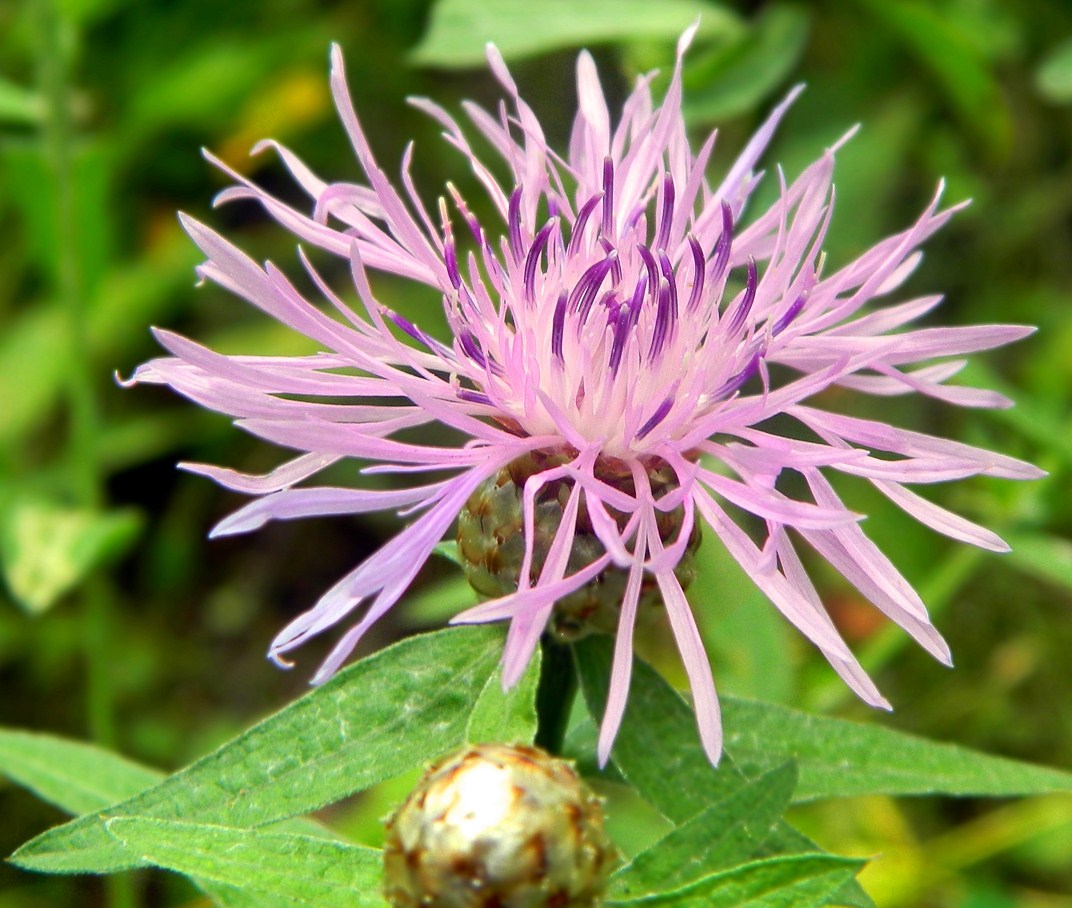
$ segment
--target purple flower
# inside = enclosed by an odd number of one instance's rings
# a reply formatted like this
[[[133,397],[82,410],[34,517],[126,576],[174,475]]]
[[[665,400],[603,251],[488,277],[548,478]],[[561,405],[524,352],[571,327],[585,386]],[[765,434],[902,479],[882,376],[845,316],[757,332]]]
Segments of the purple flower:
[[[185,228],[207,257],[199,273],[316,341],[325,352],[301,357],[224,356],[163,330],[156,337],[173,356],[141,365],[133,380],[166,384],[269,441],[303,453],[262,477],[204,465],[186,467],[256,499],[217,525],[214,536],[251,531],[274,519],[397,509],[412,522],[277,635],[269,654],[275,660],[364,607],[314,677],[323,682],[346,659],[367,629],[398,601],[476,489],[518,459],[537,452],[546,466],[524,480],[525,559],[515,591],[455,616],[455,622],[510,621],[503,662],[506,685],[519,678],[557,602],[608,570],[625,572],[609,695],[598,744],[605,761],[625,709],[634,625],[642,588],[658,589],[690,679],[702,743],[713,762],[722,749],[718,700],[701,639],[676,570],[701,519],[787,619],[821,650],[837,673],[870,705],[889,707],[837,633],[801,563],[795,544],[804,541],[940,661],[950,655],[917,593],[862,531],[827,477],[832,471],[863,477],[910,515],[941,533],[997,552],[1007,547],[995,534],[920,497],[907,486],[982,474],[1021,479],[1042,475],[1029,464],[975,447],[821,409],[811,399],[834,385],[882,398],[916,391],[964,407],[1009,406],[997,393],[944,383],[963,367],[962,355],[1010,343],[1031,332],[1022,326],[907,328],[939,304],[938,295],[885,303],[920,262],[919,245],[952,216],[934,200],[916,222],[837,270],[826,268],[821,250],[833,205],[833,148],[787,185],[772,208],[747,221],[741,213],[760,178],[754,168],[797,90],[775,109],[716,187],[704,177],[715,136],[692,152],[681,113],[681,57],[695,29],[679,41],[677,63],[663,104],[654,107],[647,77],[640,78],[613,127],[592,57],[577,59],[578,110],[566,156],[553,152],[493,46],[489,65],[511,100],[497,115],[466,104],[471,123],[508,166],[506,185],[475,154],[457,121],[426,99],[413,102],[444,125],[446,140],[466,158],[503,221],[488,233],[454,189],[433,215],[414,193],[405,152],[399,192],[377,166],[350,101],[339,50],[333,50],[331,90],[367,183],[323,182],[287,149],[273,145],[313,203],[310,215],[285,204],[239,175],[220,200],[253,199],[296,238],[348,260],[360,306],[350,307],[301,256],[328,309],[310,302],[273,264],[258,265],[205,225],[183,217]],[[369,268],[427,284],[442,301],[454,337],[436,340],[377,301],[366,277]],[[343,457],[372,462],[363,472],[450,473],[450,477],[390,491],[299,485]],[[535,496],[550,482],[569,489],[541,568],[533,566]],[[439,447],[394,438],[402,430],[439,422],[468,438],[463,445]],[[601,546],[587,565],[569,567],[581,512]],[[787,471],[802,477],[812,500],[796,500],[778,488]],[[807,440],[775,434],[768,420],[788,416]],[[472,234],[463,253],[451,216]],[[608,482],[608,464],[629,481]],[[674,512],[674,533],[661,530]]]

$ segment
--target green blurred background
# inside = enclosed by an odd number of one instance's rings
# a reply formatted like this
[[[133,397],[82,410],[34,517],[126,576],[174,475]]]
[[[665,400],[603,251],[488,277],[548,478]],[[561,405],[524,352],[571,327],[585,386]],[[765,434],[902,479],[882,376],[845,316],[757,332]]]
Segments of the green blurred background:
[[[122,390],[113,379],[156,353],[147,326],[166,325],[230,353],[303,351],[308,345],[217,289],[194,290],[195,251],[177,226],[176,208],[210,220],[256,256],[295,266],[294,243],[250,204],[209,211],[225,180],[198,155],[202,145],[287,198],[300,199],[273,155],[246,156],[264,135],[283,140],[328,178],[357,179],[357,170],[332,110],[326,83],[328,43],[342,43],[359,112],[389,173],[409,140],[416,139],[415,180],[427,200],[450,178],[480,207],[468,166],[403,99],[427,94],[454,111],[465,97],[494,105],[499,93],[480,64],[484,40],[498,41],[550,136],[563,147],[573,109],[573,55],[581,44],[594,49],[611,98],[621,100],[636,72],[670,65],[674,35],[701,11],[704,24],[686,68],[687,113],[698,135],[719,124],[718,164],[729,160],[770,105],[798,80],[808,83],[766,159],[794,174],[857,121],[864,127],[838,157],[836,213],[827,248],[834,266],[915,217],[944,175],[948,201],[975,200],[930,245],[909,290],[948,294],[935,319],[945,324],[1003,321],[1037,324],[1037,336],[974,362],[968,376],[1017,398],[1011,412],[957,411],[925,399],[898,398],[883,406],[883,417],[1038,461],[1051,475],[1031,485],[981,479],[933,490],[935,499],[1005,534],[1015,551],[1006,557],[970,550],[921,529],[863,484],[843,486],[851,506],[872,514],[866,527],[923,594],[955,653],[954,672],[933,664],[820,563],[811,566],[834,616],[898,711],[873,721],[1015,757],[1072,768],[1072,495],[1072,299],[1072,6],[1055,0],[845,0],[809,3],[600,0],[256,0],[7,0],[0,13],[0,723],[94,740],[164,769],[184,764],[302,692],[320,651],[311,645],[293,673],[278,672],[263,657],[274,631],[393,532],[395,518],[269,526],[253,536],[207,543],[211,523],[239,504],[237,496],[173,469],[178,460],[211,461],[260,472],[281,455],[161,389]],[[1072,799],[1057,796],[1008,802],[868,799],[797,809],[793,819],[830,850],[878,857],[862,878],[880,906],[996,908],[1072,906]],[[794,636],[714,544],[702,547],[702,576],[692,591],[722,690],[855,717],[866,715],[814,652]],[[178,879],[148,873],[119,888],[88,879],[38,878],[0,867],[0,906],[61,906],[196,904],[196,895]],[[414,592],[382,625],[368,647],[437,623],[473,599],[446,561],[428,566]],[[31,796],[0,783],[0,850],[5,853],[62,816]],[[373,841],[402,781],[333,811],[329,818],[362,841]],[[389,305],[435,326],[437,299],[382,277],[374,286]],[[620,830],[643,838],[645,815],[607,786]],[[656,638],[646,653],[679,680],[673,649]],[[850,411],[860,405],[847,395],[824,403]],[[349,464],[333,478],[352,481]]]

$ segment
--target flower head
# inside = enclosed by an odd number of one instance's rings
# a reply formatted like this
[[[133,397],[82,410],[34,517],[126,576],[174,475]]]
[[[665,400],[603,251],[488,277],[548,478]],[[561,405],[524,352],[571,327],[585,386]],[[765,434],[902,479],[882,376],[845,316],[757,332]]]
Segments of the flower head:
[[[602,805],[568,762],[526,745],[477,744],[445,757],[429,768],[406,800],[387,822],[384,852],[385,897],[394,908],[588,908],[599,904],[618,856],[605,832]]]
[[[716,187],[705,177],[714,135],[692,152],[681,113],[681,56],[694,29],[680,40],[676,66],[662,105],[653,106],[648,77],[641,77],[613,126],[592,58],[582,52],[577,65],[578,109],[567,154],[553,152],[493,46],[488,59],[512,106],[498,117],[467,104],[471,122],[507,165],[508,183],[477,157],[457,121],[427,100],[413,102],[444,125],[446,140],[466,158],[500,216],[494,227],[479,223],[453,186],[434,217],[414,191],[405,152],[400,192],[377,166],[349,98],[340,51],[334,49],[331,84],[337,107],[366,181],[325,183],[284,147],[273,146],[312,201],[310,214],[294,209],[239,175],[221,199],[254,199],[297,239],[348,260],[359,305],[346,303],[301,256],[326,303],[312,303],[272,264],[258,265],[209,228],[187,217],[182,222],[207,259],[198,272],[319,343],[324,352],[304,357],[224,356],[163,330],[156,335],[172,356],[140,366],[134,380],[165,383],[197,402],[235,417],[239,427],[302,454],[264,477],[200,464],[187,467],[257,499],[216,526],[216,536],[249,531],[273,519],[398,509],[412,522],[277,635],[269,653],[275,660],[363,608],[315,676],[322,681],[338,668],[370,626],[397,602],[476,490],[522,459],[534,463],[517,486],[524,548],[513,589],[454,618],[463,622],[509,620],[503,679],[519,677],[557,603],[611,571],[623,577],[610,691],[598,747],[606,760],[625,706],[636,614],[643,590],[658,590],[691,682],[701,739],[713,761],[721,751],[719,709],[709,664],[678,573],[701,523],[718,537],[758,586],[868,704],[888,706],[831,624],[795,549],[803,540],[940,661],[950,658],[918,595],[862,531],[827,477],[834,472],[863,477],[916,519],[949,536],[996,551],[1006,547],[994,534],[925,500],[906,486],[982,474],[1027,479],[1040,473],[1023,462],[963,444],[823,410],[812,399],[834,385],[882,398],[916,391],[960,406],[1004,406],[1009,401],[991,392],[944,383],[965,364],[960,355],[1017,341],[1031,330],[1016,326],[909,328],[941,300],[935,295],[886,304],[920,260],[919,245],[952,216],[934,200],[914,224],[831,272],[821,251],[833,204],[831,148],[787,185],[770,209],[746,220],[744,208],[760,178],[754,168],[796,92],[775,109]],[[378,302],[366,276],[370,268],[428,285],[442,301],[453,337],[436,339]],[[343,457],[371,462],[364,472],[450,472],[450,477],[393,491],[302,486],[303,482]],[[457,447],[398,440],[400,430],[439,422],[468,438]],[[536,558],[538,497],[553,483],[562,507]],[[809,498],[799,501],[779,489],[779,478],[790,470],[803,478]],[[767,421],[789,416],[806,440],[774,434]],[[581,534],[593,541],[581,563],[571,555]]]

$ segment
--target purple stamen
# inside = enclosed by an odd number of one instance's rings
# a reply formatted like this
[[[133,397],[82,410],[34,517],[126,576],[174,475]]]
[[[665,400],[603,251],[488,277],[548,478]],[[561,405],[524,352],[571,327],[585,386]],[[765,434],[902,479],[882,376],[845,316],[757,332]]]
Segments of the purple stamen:
[[[640,440],[647,436],[660,422],[666,418],[672,408],[674,401],[672,397],[667,397],[659,406],[652,415],[643,425],[636,434],[636,439]]]
[[[650,250],[642,244],[638,244],[636,247],[645,265],[648,284],[653,288],[653,294],[658,286],[659,276],[658,266]]]
[[[406,334],[429,349],[441,355],[454,359],[453,351],[441,342],[432,337],[402,316],[385,306],[381,306],[380,310],[384,316]]]
[[[734,335],[743,327],[755,299],[758,285],[758,278],[755,260],[751,255],[748,260],[746,285],[744,293],[732,315],[726,333],[730,336]]]
[[[587,222],[596,207],[603,198],[603,193],[598,193],[588,200],[580,210],[574,223],[567,251],[567,256],[572,257],[578,253]]]
[[[612,376],[616,376],[624,351],[625,344],[632,322],[630,304],[624,302],[616,312],[616,320],[614,326],[614,336],[610,355],[609,364]],[[634,306],[634,311],[639,308]]]
[[[558,298],[553,316],[551,346],[553,355],[557,358],[560,363],[564,362],[563,352],[564,326],[567,307],[567,291],[562,291]]]
[[[444,258],[449,280],[456,290],[461,288],[461,279],[456,246],[446,200],[440,196],[439,201],[439,209],[442,231],[444,238]]]
[[[666,172],[663,183],[661,214],[655,245],[655,250],[665,250],[670,235],[675,199],[675,189],[671,175]]]
[[[457,257],[455,241],[452,234],[448,232],[444,242],[444,259],[449,279],[452,285],[456,290],[461,288],[462,282]]]
[[[612,159],[608,156],[604,159],[603,172],[603,195],[602,232],[604,236],[609,238],[614,236],[614,172]]]
[[[648,273],[642,273],[627,308],[632,311],[639,312],[641,303],[646,292],[649,281]]]
[[[382,313],[393,323],[405,333],[412,338],[422,343],[425,343],[425,337],[423,332],[407,319],[387,307],[381,307]]]
[[[528,302],[533,302],[535,298],[535,276],[538,265],[551,232],[555,224],[554,220],[549,220],[536,235],[530,248],[526,259],[523,278],[525,297]]]
[[[460,389],[456,391],[456,397],[460,400],[468,402],[490,406],[494,406],[493,402],[486,394],[466,389]]]
[[[747,365],[737,373],[729,378],[713,395],[714,399],[720,399],[730,396],[738,390],[751,378],[757,373],[763,356],[762,351],[757,351],[752,356]]]
[[[521,228],[521,216],[520,207],[522,195],[522,187],[518,186],[510,196],[507,216],[510,246],[515,264],[520,262],[523,256]]]
[[[723,229],[715,245],[714,258],[714,263],[711,276],[711,281],[716,282],[722,278],[728,264],[730,255],[733,235],[733,222],[732,211],[729,205],[723,201],[721,208]]]
[[[589,307],[597,294],[600,286],[616,260],[616,254],[612,252],[610,256],[589,267],[577,282],[570,296],[569,304],[571,309],[575,311]]]
[[[675,275],[672,266],[668,257],[664,251],[660,251],[659,256],[659,261],[661,272],[663,276],[669,285],[670,297],[674,318],[676,319],[678,311],[678,301]]]
[[[475,337],[471,331],[465,329],[460,332],[458,336],[459,343],[464,353],[473,361],[482,368],[487,368],[487,361]]]
[[[807,290],[799,295],[793,303],[779,319],[775,323],[772,329],[772,337],[778,336],[793,321],[803,308],[806,302],[808,295]]]
[[[639,321],[641,310],[641,305],[630,305],[626,308],[624,315],[628,322],[630,328],[634,328]],[[652,292],[653,300],[658,290],[653,288]]]
[[[616,285],[620,283],[623,278],[623,274],[620,263],[614,254],[612,268],[612,282]],[[608,255],[612,255],[615,251],[614,243],[604,237],[600,237],[600,245]]]
[[[700,300],[704,284],[706,263],[704,255],[699,243],[691,234],[688,239],[693,258],[694,267],[693,284],[687,304],[686,311],[690,313],[694,311]]]
[[[658,295],[658,305],[652,338],[648,353],[649,361],[653,360],[661,351],[672,332],[675,316],[671,285],[664,279],[660,284]]]

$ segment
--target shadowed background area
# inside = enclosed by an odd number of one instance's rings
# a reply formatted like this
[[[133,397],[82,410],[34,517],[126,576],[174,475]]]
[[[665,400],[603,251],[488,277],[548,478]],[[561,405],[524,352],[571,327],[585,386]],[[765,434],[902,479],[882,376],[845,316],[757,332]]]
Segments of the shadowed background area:
[[[763,115],[795,82],[807,83],[765,160],[770,174],[753,211],[774,197],[778,162],[790,178],[858,121],[864,128],[837,156],[835,215],[826,246],[833,267],[914,220],[944,176],[947,202],[974,201],[931,241],[905,293],[945,292],[932,324],[1009,322],[1039,325],[1039,333],[1013,347],[977,357],[965,374],[1016,399],[1012,411],[960,411],[921,397],[890,398],[881,418],[1035,461],[1051,474],[1034,484],[981,479],[926,490],[933,499],[1003,534],[1014,552],[999,557],[934,536],[861,482],[839,485],[849,506],[870,515],[865,528],[922,594],[955,655],[953,672],[933,663],[818,560],[810,566],[833,617],[898,711],[871,720],[996,753],[1072,769],[1072,541],[1072,410],[1072,10],[1044,0],[862,0],[805,3],[618,0],[359,0],[343,3],[302,0],[25,0],[0,7],[0,725],[93,739],[162,770],[181,766],[301,693],[325,648],[311,645],[290,674],[263,659],[274,632],[392,534],[393,516],[271,525],[253,535],[208,542],[205,534],[240,498],[173,468],[177,460],[207,461],[261,473],[283,455],[162,389],[122,390],[114,380],[157,352],[147,326],[167,326],[223,352],[298,353],[310,343],[215,288],[194,289],[195,251],[174,217],[178,208],[214,224],[258,259],[271,258],[294,274],[295,244],[250,203],[209,210],[225,179],[199,156],[202,145],[286,199],[299,197],[273,154],[247,155],[267,135],[291,145],[321,174],[352,180],[359,175],[327,93],[327,45],[342,44],[356,105],[383,168],[393,175],[407,141],[415,140],[414,181],[430,202],[453,180],[487,225],[495,222],[466,163],[404,98],[425,94],[455,113],[465,97],[493,107],[499,93],[482,65],[484,41],[496,40],[554,144],[564,147],[574,106],[575,48],[592,47],[614,104],[639,72],[671,64],[674,36],[700,13],[703,26],[685,67],[686,112],[698,136],[719,125],[714,169],[728,161]],[[1072,801],[1059,795],[1010,802],[872,799],[796,809],[792,819],[827,849],[881,857],[861,877],[880,907],[1058,908],[1072,891]],[[860,719],[867,713],[713,542],[700,548],[700,577],[690,591],[722,691]],[[124,881],[36,877],[0,867],[0,903],[7,908],[199,904],[197,894],[178,878],[148,872]],[[442,558],[361,647],[364,652],[445,619],[476,600],[454,566]],[[62,815],[0,781],[0,849],[5,854]],[[381,817],[409,786],[405,779],[333,810],[329,819],[358,841],[379,842]],[[443,324],[439,301],[424,289],[376,276],[374,287],[385,303],[433,332]],[[675,683],[684,681],[672,644],[654,634],[643,650]],[[655,821],[607,789],[623,830]],[[831,408],[867,415],[856,400],[826,395]],[[334,467],[333,480],[351,483],[355,464]]]

